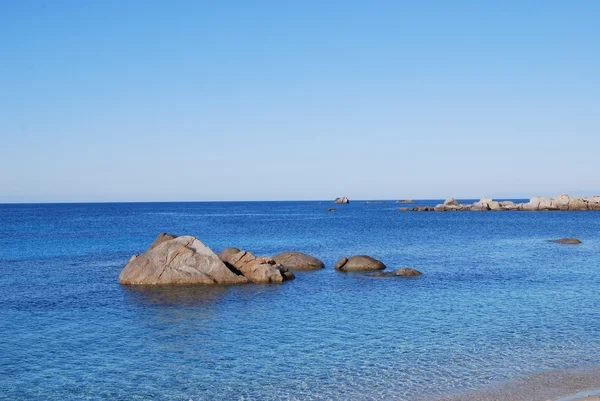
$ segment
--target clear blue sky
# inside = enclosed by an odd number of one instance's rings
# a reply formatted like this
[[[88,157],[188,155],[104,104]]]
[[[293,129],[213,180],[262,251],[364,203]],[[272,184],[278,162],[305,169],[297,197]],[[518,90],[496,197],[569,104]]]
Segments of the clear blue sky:
[[[357,199],[374,199],[552,195],[557,193],[600,194],[600,1],[198,1],[30,1],[0,1],[0,202],[324,199],[345,195]]]

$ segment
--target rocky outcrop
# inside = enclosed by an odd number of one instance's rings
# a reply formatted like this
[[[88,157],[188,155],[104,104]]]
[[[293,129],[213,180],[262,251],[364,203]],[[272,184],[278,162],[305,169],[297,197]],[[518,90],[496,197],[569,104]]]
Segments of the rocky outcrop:
[[[143,254],[134,256],[125,266],[118,278],[119,283],[129,285],[194,284],[238,284],[247,283],[248,279],[238,272],[227,267],[214,252],[193,236],[185,236],[177,237],[164,233],[159,235],[153,244]]]
[[[335,264],[334,268],[339,271],[356,272],[363,272],[370,271],[383,270],[387,267],[383,263],[369,256],[365,255],[360,255],[347,258],[345,257],[341,259]]]
[[[339,197],[334,200],[335,205],[336,204],[349,204],[350,202],[348,198],[346,197]]]
[[[422,275],[423,274],[419,271],[415,269],[405,267],[393,271],[387,272],[380,272],[372,274],[371,276],[376,277],[414,277]]]
[[[287,251],[274,256],[272,258],[275,262],[286,268],[290,270],[315,270],[324,268],[324,263],[320,260],[312,256],[299,252],[295,252]]]
[[[531,211],[551,211],[560,210],[565,211],[600,210],[600,196],[581,198],[571,198],[565,194],[561,194],[550,199],[546,197],[537,197],[531,198],[528,202],[516,204],[511,201],[495,201],[489,198],[482,198],[478,201],[470,205],[464,204],[459,204],[455,199],[451,198],[447,199],[443,204],[439,204],[434,207],[430,206],[415,206],[410,209],[412,211],[463,211],[467,210],[474,211],[510,211],[514,210]]]
[[[225,259],[224,263],[229,267],[240,272],[246,278],[251,282],[258,283],[280,283],[286,280],[290,280],[295,278],[294,274],[271,258],[265,257],[256,257],[250,252],[242,251],[230,255]]]
[[[576,238],[563,238],[561,239],[553,240],[553,242],[561,244],[581,244],[582,242],[582,241]]]

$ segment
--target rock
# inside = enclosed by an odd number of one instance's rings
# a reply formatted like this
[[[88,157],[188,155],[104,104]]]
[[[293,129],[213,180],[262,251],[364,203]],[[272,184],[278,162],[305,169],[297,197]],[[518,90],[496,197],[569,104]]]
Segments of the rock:
[[[363,204],[385,204],[385,202],[383,201],[367,201],[363,202]]]
[[[223,250],[219,253],[219,257],[222,261],[226,261],[229,256],[237,253],[240,252],[240,249],[234,247],[230,247]]]
[[[488,206],[489,210],[494,211],[500,210],[502,209],[499,202],[495,201],[492,201],[488,203]]]
[[[284,252],[279,254],[272,257],[275,262],[286,268],[290,270],[315,270],[320,269],[325,267],[322,261],[312,256],[303,253],[297,252]]]
[[[555,209],[552,204],[552,200],[546,197],[538,197],[539,202],[538,203],[538,210],[551,210]]]
[[[415,269],[404,267],[405,268],[401,268],[394,271],[386,272],[380,272],[372,274],[371,276],[376,277],[414,277],[422,275],[422,273]]]
[[[552,207],[559,210],[568,210],[569,206],[569,199],[570,201],[569,195],[565,194],[561,194],[552,198],[551,201]]]
[[[568,206],[568,210],[588,210],[588,203],[583,200],[584,199],[578,198],[570,198]]]
[[[335,205],[336,204],[346,204],[350,203],[349,199],[346,197],[339,197],[334,200]]]
[[[434,211],[445,211],[447,210],[447,206],[444,204],[439,204],[434,207]]]
[[[535,198],[530,198],[530,202],[521,204],[521,210],[530,211],[535,211],[539,209],[540,198],[538,197],[533,197]]]
[[[408,211],[410,210],[406,207],[401,207],[396,210],[403,211]]]
[[[344,265],[348,262],[348,258],[344,257],[337,262],[336,263],[334,267],[335,270],[341,270]]]
[[[149,247],[148,250],[152,249],[164,242],[170,240],[177,238],[177,236],[171,234],[165,233],[161,233]]]
[[[434,208],[429,206],[414,206],[409,210],[414,211],[430,211],[434,210]]]
[[[394,271],[394,275],[398,276],[407,277],[414,277],[422,275],[423,274],[419,271],[415,269],[404,267]]]
[[[343,258],[335,264],[335,269],[339,271],[368,271],[383,270],[387,267],[383,263],[371,257],[364,255],[357,255],[359,256],[354,256],[348,259],[347,258]]]
[[[327,212],[335,212],[338,211],[334,208],[328,208],[324,211]]]
[[[506,210],[514,210],[518,209],[518,206],[512,201],[501,201],[500,203],[499,201],[500,207],[501,209]]]
[[[448,198],[444,203],[444,205],[449,206],[459,206],[458,202],[453,198]]]
[[[169,238],[169,234],[161,234],[153,244],[142,254],[131,259],[125,266],[118,278],[119,283],[129,285],[195,284],[238,284],[247,283],[248,279],[234,270],[227,267],[214,252],[193,236],[185,236]]]
[[[415,202],[412,200],[397,200],[396,203],[403,204],[410,204]]]
[[[256,257],[250,252],[243,250],[237,253],[229,255],[224,262],[233,269],[238,271],[251,282],[258,283],[280,283],[286,280],[295,278],[295,276],[287,269],[280,265],[272,258],[264,257]]]
[[[553,242],[561,244],[580,244],[583,242],[576,238],[563,238],[561,239],[553,240]]]

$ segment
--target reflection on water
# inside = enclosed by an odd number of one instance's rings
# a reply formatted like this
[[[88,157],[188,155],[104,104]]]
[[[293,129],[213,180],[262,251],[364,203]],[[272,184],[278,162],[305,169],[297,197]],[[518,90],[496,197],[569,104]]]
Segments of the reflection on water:
[[[206,307],[221,300],[228,287],[215,285],[205,286],[181,285],[179,286],[120,286],[128,297],[129,301],[140,306],[184,306],[193,307],[195,306]]]

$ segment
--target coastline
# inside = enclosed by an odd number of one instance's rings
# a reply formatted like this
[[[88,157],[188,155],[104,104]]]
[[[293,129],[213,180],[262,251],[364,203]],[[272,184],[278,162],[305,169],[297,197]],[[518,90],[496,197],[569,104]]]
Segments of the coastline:
[[[417,399],[416,401],[545,401],[600,401],[600,366],[593,366],[540,372],[490,384],[476,389],[460,391]]]

